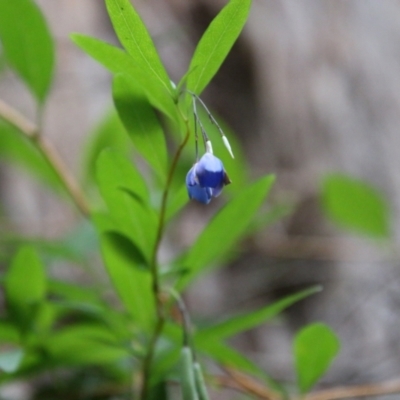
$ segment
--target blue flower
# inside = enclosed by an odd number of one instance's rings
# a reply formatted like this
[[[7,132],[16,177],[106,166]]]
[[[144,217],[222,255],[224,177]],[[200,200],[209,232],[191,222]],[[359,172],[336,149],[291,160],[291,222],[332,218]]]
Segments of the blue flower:
[[[191,199],[195,199],[200,202],[206,204],[210,202],[212,197],[216,197],[221,193],[223,186],[228,184],[231,182],[224,169],[222,162],[210,152],[206,152],[201,158],[189,171],[186,177],[186,184],[189,196]]]

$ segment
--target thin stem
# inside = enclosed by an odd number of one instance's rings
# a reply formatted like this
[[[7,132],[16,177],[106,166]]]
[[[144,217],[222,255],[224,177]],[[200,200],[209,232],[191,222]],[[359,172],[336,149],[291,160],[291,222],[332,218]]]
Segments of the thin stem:
[[[197,120],[198,119],[196,107],[196,103],[197,102],[193,101],[193,107],[194,123],[194,127],[195,145],[195,154],[196,164],[198,161],[198,143]]]
[[[343,387],[339,387],[331,389],[327,389],[316,392],[310,394],[305,397],[306,400],[328,400],[351,399],[365,397],[372,397],[393,394],[400,393],[400,380],[395,380],[389,381],[373,384],[359,385],[355,386]]]
[[[148,352],[143,362],[143,380],[140,398],[145,400],[147,397],[149,386],[149,381],[151,370],[151,366],[155,351],[156,344],[161,333],[165,322],[165,318],[163,304],[161,297],[161,291],[159,279],[157,258],[158,252],[165,226],[165,220],[168,197],[172,181],[178,161],[184,148],[189,140],[190,132],[187,119],[185,117],[186,129],[186,133],[184,139],[178,148],[172,161],[168,174],[165,187],[162,198],[160,211],[159,222],[154,246],[151,259],[150,268],[153,282],[152,285],[153,294],[156,301],[157,320],[154,332],[149,344]]]
[[[196,97],[194,97],[193,102],[193,112],[195,117],[195,121],[196,125],[199,125],[200,127],[205,148],[206,148],[206,143],[209,139],[204,127],[199,116],[197,112],[196,101]]]
[[[39,133],[37,127],[33,123],[28,120],[20,113],[18,111],[7,104],[0,99],[0,117],[15,127],[28,137],[31,138],[37,136]]]
[[[171,288],[170,291],[171,294],[176,301],[178,306],[179,311],[181,315],[183,328],[183,346],[190,346],[191,325],[190,316],[185,304],[183,300],[180,295],[176,291]],[[195,355],[195,351],[192,351],[194,355]]]
[[[194,93],[190,91],[187,92],[192,95],[196,102],[197,99],[201,104],[206,112],[211,122],[216,126],[220,133],[223,138],[225,136],[223,131],[222,129],[216,120],[213,116],[204,102],[199,96]]]
[[[13,108],[4,102],[0,100],[0,117],[16,128],[28,138],[31,140],[31,141],[49,164],[60,180],[70,197],[82,214],[87,218],[90,214],[89,206],[82,191],[73,176],[70,172],[57,151],[47,139],[41,135],[38,127]]]

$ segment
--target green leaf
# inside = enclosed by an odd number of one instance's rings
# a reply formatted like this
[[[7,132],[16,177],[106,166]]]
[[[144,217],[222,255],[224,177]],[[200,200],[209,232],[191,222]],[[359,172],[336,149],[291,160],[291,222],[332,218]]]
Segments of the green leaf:
[[[297,302],[322,290],[320,286],[314,286],[314,287],[307,289],[292,295],[290,295],[272,304],[258,310],[244,314],[235,316],[213,326],[200,330],[198,334],[204,338],[207,337],[214,339],[224,339],[257,326],[271,319],[284,310]]]
[[[149,270],[144,270],[138,267],[133,260],[115,248],[115,238],[110,238],[110,235],[103,234],[101,237],[101,248],[105,264],[109,275],[120,298],[126,309],[142,329],[147,330],[151,329],[155,320],[155,307],[154,298],[152,290],[152,280]]]
[[[322,205],[327,215],[334,221],[341,226],[359,233],[379,238],[388,237],[390,230],[390,223],[389,208],[384,196],[366,182],[340,174],[335,174],[325,177],[322,187]]]
[[[20,340],[20,336],[18,326],[7,320],[0,320],[0,343],[11,343],[18,344]]]
[[[156,82],[160,87],[159,92],[163,91],[165,95],[169,94],[171,97],[174,93],[170,80],[156,50],[153,42],[143,22],[138,14],[132,6],[129,0],[106,0],[106,4],[109,15],[116,33],[121,43],[133,59],[135,64],[139,66],[147,80]]]
[[[54,46],[52,38],[45,20],[40,10],[33,0],[20,0],[16,1],[0,0],[0,38],[4,51],[7,60],[23,79],[40,102],[44,102],[52,80],[54,61],[55,61]]]
[[[187,192],[187,188],[183,185],[181,185],[179,189],[172,193],[171,198],[172,199],[168,202],[166,214],[166,220],[167,222],[171,219],[188,203],[189,199],[188,193]]]
[[[114,231],[110,231],[102,234],[106,237],[106,239],[109,243],[110,247],[113,247],[114,251],[119,254],[119,258],[124,258],[126,263],[130,263],[136,267],[145,268],[147,267],[147,262],[143,254],[137,246],[128,238],[122,234],[118,232]]]
[[[79,285],[70,283],[63,281],[53,280],[49,280],[48,285],[48,291],[50,294],[60,298],[67,299],[70,301],[80,302],[86,304],[91,304],[100,302],[101,295],[93,288],[89,286],[80,284]]]
[[[57,175],[48,163],[27,137],[10,125],[0,119],[0,155],[2,158],[23,168],[25,172],[36,178],[41,182],[58,192],[65,193],[65,190]]]
[[[210,222],[199,236],[194,244],[181,261],[176,263],[188,271],[177,284],[178,288],[182,289],[200,273],[204,268],[216,263],[222,256],[226,254],[241,237],[248,227],[254,215],[265,199],[274,181],[274,176],[270,175],[261,179],[247,187],[224,207],[220,211]]]
[[[46,293],[46,277],[44,267],[34,248],[26,246],[21,248],[15,257],[7,273],[5,280],[5,291],[7,303],[10,309],[12,317],[16,319],[21,326],[27,327],[29,322],[33,319],[39,305],[44,301]]]
[[[199,95],[209,83],[220,67],[239,35],[247,19],[251,4],[251,0],[231,0],[214,19],[206,30],[197,46],[188,70],[192,71],[187,77],[187,88],[195,93]]]
[[[149,203],[149,195],[146,184],[140,173],[129,160],[117,152],[110,149],[106,149],[100,155],[96,164],[96,173],[100,191],[109,209],[112,218],[118,226],[118,231],[124,234],[132,240],[149,261],[154,244],[157,227],[157,216],[155,212],[151,207]]]
[[[19,367],[23,358],[24,354],[23,350],[18,348],[19,349],[14,349],[0,352],[0,371],[3,371],[7,373],[12,373],[16,371]]]
[[[150,386],[149,391],[149,393],[147,399],[150,400],[168,400],[169,396],[168,395],[169,391],[168,390],[168,383],[164,381],[165,382],[160,382],[153,386]]]
[[[297,375],[298,386],[302,394],[308,392],[311,388],[323,375],[327,370],[340,349],[340,341],[336,335],[327,325],[320,323],[314,323],[302,329],[296,336],[294,340],[294,350],[295,364]]]
[[[80,325],[65,328],[58,332],[53,333],[44,344],[47,354],[54,362],[63,366],[68,365],[98,365],[117,362],[125,358],[129,357],[129,352],[119,344],[115,335],[110,331],[98,325],[80,324]]]
[[[129,137],[116,111],[113,107],[94,129],[89,135],[84,147],[84,151],[82,163],[82,170],[83,180],[85,184],[92,184],[95,179],[95,163],[101,151],[107,148],[113,148],[120,152],[128,154],[131,149]]]
[[[157,117],[149,103],[141,87],[126,75],[118,75],[114,78],[113,85],[113,95],[116,108],[121,119],[137,150],[154,169],[163,180],[165,180],[167,169],[167,153],[165,137]]]
[[[2,49],[0,49],[0,80],[2,76],[2,75],[7,67],[4,52],[3,54]]]
[[[170,118],[171,120],[176,121],[177,117],[174,101],[170,95],[165,95],[163,88],[160,95],[160,85],[150,76],[147,71],[142,69],[131,56],[121,49],[94,38],[79,34],[72,34],[71,38],[80,48],[114,74],[120,73],[129,75],[133,79],[141,86],[151,104]]]
[[[120,48],[119,48],[95,38],[80,34],[76,33],[70,35],[71,40],[86,53],[101,64],[113,74],[124,73],[135,75],[131,72],[136,70],[134,61],[130,55]]]
[[[140,173],[132,162],[125,156],[119,152],[109,148],[102,151],[99,156],[96,163],[97,165],[96,173],[98,182],[103,195],[106,200],[110,191],[117,189],[127,189],[136,194],[138,198],[145,202],[149,201],[149,194],[146,183]]]

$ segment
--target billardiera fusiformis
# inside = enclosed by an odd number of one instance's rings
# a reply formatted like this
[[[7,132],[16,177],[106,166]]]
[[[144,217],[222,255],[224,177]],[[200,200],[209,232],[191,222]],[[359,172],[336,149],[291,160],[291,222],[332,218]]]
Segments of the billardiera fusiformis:
[[[194,199],[204,204],[208,204],[213,197],[217,197],[221,192],[224,186],[231,182],[224,168],[222,161],[214,155],[211,142],[198,115],[196,105],[196,100],[201,103],[208,115],[211,121],[218,129],[222,137],[223,143],[233,158],[233,154],[229,142],[221,128],[204,103],[198,96],[190,92],[193,98],[193,109],[195,133],[195,140],[196,162],[189,171],[186,177],[186,185],[190,199]],[[199,126],[205,146],[205,153],[199,160],[198,155],[198,135],[197,130]]]

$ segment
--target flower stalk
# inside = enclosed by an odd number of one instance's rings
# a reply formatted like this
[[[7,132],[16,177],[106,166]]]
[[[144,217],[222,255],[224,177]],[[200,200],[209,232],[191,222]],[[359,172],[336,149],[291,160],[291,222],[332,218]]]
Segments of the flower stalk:
[[[170,167],[162,197],[157,232],[152,254],[150,266],[150,270],[152,277],[152,288],[154,297],[156,302],[157,320],[153,335],[150,341],[147,354],[144,360],[142,369],[143,377],[140,399],[145,400],[148,394],[151,370],[151,366],[154,356],[156,344],[160,336],[165,323],[164,305],[162,299],[161,287],[159,277],[158,264],[157,257],[165,226],[165,218],[168,201],[168,197],[170,190],[172,181],[176,168],[177,164],[182,152],[188,141],[190,136],[190,132],[187,119],[185,117],[186,129],[186,133],[182,142],[179,146],[175,154]]]

